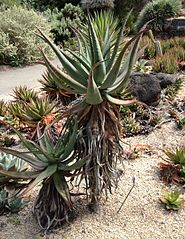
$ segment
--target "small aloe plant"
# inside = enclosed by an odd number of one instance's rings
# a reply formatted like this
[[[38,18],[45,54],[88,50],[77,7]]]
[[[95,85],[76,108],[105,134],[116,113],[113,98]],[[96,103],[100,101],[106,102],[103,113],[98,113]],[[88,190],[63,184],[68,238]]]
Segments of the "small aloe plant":
[[[176,165],[178,164],[182,166],[185,166],[185,147],[181,147],[183,148],[176,148],[174,151],[170,150],[163,150],[166,155],[168,158],[168,160]]]
[[[57,139],[53,137],[49,128],[45,130],[43,134],[38,126],[37,131],[37,136],[38,140],[34,141],[28,140],[16,130],[14,130],[20,139],[23,145],[27,149],[23,153],[16,150],[0,147],[0,151],[10,154],[19,158],[28,163],[33,170],[18,172],[8,171],[4,169],[0,169],[0,174],[14,179],[28,180],[27,186],[20,195],[25,195],[38,184],[43,183],[34,207],[34,214],[39,224],[43,230],[47,231],[51,228],[54,228],[62,225],[65,220],[67,220],[73,207],[73,204],[70,189],[66,178],[74,178],[76,173],[78,173],[85,163],[86,159],[77,159],[74,148],[77,136],[77,123],[74,118],[70,117],[63,127],[60,134]]]
[[[76,95],[72,93],[67,92],[69,91],[64,90],[60,83],[57,83],[59,82],[54,79],[56,78],[51,75],[47,70],[43,75],[43,79],[39,80],[39,81],[42,85],[42,89],[47,95],[50,100],[56,100],[63,105],[67,105],[73,101],[76,97]]]
[[[13,96],[15,100],[21,102],[19,101],[27,102],[27,103],[31,101],[31,100],[35,100],[39,97],[37,97],[37,93],[32,89],[27,88],[29,87],[24,86],[22,87],[21,85],[20,87],[16,87],[13,92],[13,93],[12,97]]]
[[[183,199],[182,200],[181,195],[179,191],[168,191],[166,192],[165,192],[163,197],[160,198],[160,200],[166,209],[171,210],[178,210],[182,207]]]

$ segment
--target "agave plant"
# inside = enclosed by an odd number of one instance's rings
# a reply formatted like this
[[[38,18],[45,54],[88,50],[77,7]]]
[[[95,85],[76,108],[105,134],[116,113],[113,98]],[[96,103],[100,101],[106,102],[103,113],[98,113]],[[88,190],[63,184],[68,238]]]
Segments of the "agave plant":
[[[10,154],[4,153],[0,153],[0,170],[3,170],[15,172],[21,172],[26,170],[27,168],[27,166],[21,159],[14,156]],[[16,190],[16,188],[19,188],[24,185],[20,183],[22,182],[18,180],[12,180],[10,177],[6,176],[5,176],[0,173],[0,188],[2,188],[9,185],[14,186]]]
[[[76,141],[77,133],[77,121],[73,118],[70,117],[64,126],[57,140],[52,137],[49,128],[45,130],[43,135],[39,127],[37,128],[38,140],[35,142],[24,138],[19,132],[15,130],[16,133],[19,137],[23,145],[26,149],[26,152],[21,152],[14,150],[0,147],[1,151],[18,157],[29,164],[32,170],[24,172],[13,172],[0,169],[0,174],[9,177],[28,180],[27,188],[22,191],[21,195],[24,195],[40,183],[43,183],[34,206],[34,213],[41,228],[46,231],[52,228],[62,225],[65,220],[67,220],[73,205],[71,194],[67,181],[67,178],[73,178],[75,173],[80,170],[85,162],[86,159],[76,160],[74,145]]]
[[[20,179],[13,179],[0,173],[0,215],[11,212],[17,212],[23,207],[24,203],[22,198],[18,196],[16,196],[17,192],[21,190],[25,186],[24,182]],[[14,156],[10,154],[2,153],[0,153],[0,170],[4,170],[14,172],[22,172],[26,170],[27,166],[21,159]]]
[[[83,158],[89,156],[84,167],[86,173],[85,177],[87,182],[86,188],[89,189],[90,198],[93,203],[100,199],[103,192],[106,194],[111,190],[113,183],[117,184],[119,174],[116,169],[117,160],[121,157],[122,149],[120,144],[121,130],[119,110],[118,105],[122,104],[126,105],[137,102],[133,100],[124,100],[116,98],[117,93],[123,92],[127,87],[132,68],[135,61],[139,43],[144,29],[126,43],[119,53],[119,47],[122,40],[122,36],[123,28],[120,30],[113,48],[111,45],[111,34],[109,34],[109,28],[106,29],[106,36],[102,47],[94,27],[92,23],[92,19],[88,18],[88,41],[81,35],[79,35],[79,52],[77,53],[70,51],[70,55],[63,51],[58,49],[46,35],[39,30],[41,38],[49,44],[61,62],[63,70],[56,67],[51,63],[44,53],[43,54],[48,71],[55,81],[61,84],[64,89],[69,92],[81,95],[79,102],[62,115],[73,113],[77,114],[79,129],[79,135],[77,143],[78,157]]]

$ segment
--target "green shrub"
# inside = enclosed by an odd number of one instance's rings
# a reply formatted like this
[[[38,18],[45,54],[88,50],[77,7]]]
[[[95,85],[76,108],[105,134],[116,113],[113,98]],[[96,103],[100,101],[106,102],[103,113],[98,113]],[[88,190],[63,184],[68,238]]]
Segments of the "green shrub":
[[[114,1],[112,0],[81,0],[81,4],[83,9],[98,9],[109,8],[113,8],[114,6]]]
[[[60,10],[56,8],[52,10],[48,9],[43,13],[44,15],[48,20],[51,24],[52,29],[51,30],[52,35],[53,33],[55,45],[56,44],[65,46],[74,45],[75,43],[74,37],[75,37],[74,33],[71,28],[71,27],[76,28],[82,21],[84,17],[84,15],[82,9],[78,6],[74,6],[71,4],[66,4],[64,8]]]
[[[139,15],[136,24],[136,28],[137,30],[141,28],[145,23],[151,20],[153,20],[150,24],[153,30],[163,30],[163,26],[165,18],[174,17],[178,12],[181,8],[181,1],[179,0],[154,0],[154,1],[147,3],[142,10]]]
[[[48,47],[44,44],[42,40],[34,34],[35,29],[36,31],[36,26],[43,30],[44,32],[48,33],[50,29],[49,25],[43,16],[39,16],[37,13],[32,10],[27,10],[21,7],[14,6],[4,10],[0,12],[0,64],[8,64],[14,66],[18,66],[18,65],[30,63],[38,60],[42,58],[40,51],[38,50],[38,46],[40,46],[50,54],[52,54]]]
[[[80,0],[21,0],[21,3],[26,4],[24,5],[32,7],[41,11],[43,11],[49,8],[49,9],[53,9],[57,7],[59,9],[65,8],[64,7],[66,3],[70,3],[74,5],[78,5],[80,2]]]
[[[126,25],[128,30],[128,31],[132,32],[134,30],[135,22],[139,13],[146,3],[150,1],[148,0],[123,0],[115,0],[114,3],[115,7],[114,8],[115,15],[119,17],[121,21],[124,21],[128,13],[132,8],[132,12],[129,17]]]
[[[20,3],[20,1],[18,0],[0,0],[0,6],[4,5],[6,7],[10,7],[15,5],[19,5]]]

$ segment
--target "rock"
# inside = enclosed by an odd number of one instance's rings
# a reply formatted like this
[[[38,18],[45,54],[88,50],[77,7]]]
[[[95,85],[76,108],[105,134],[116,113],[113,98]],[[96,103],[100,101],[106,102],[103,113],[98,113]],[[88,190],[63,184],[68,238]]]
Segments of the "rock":
[[[157,73],[156,76],[159,81],[161,88],[163,89],[167,87],[169,85],[175,84],[177,79],[176,75],[170,74],[161,73]]]
[[[137,100],[141,101],[149,105],[155,106],[159,104],[161,93],[161,87],[159,81],[155,75],[151,74],[142,73],[138,72],[136,72],[131,75],[131,79],[129,87],[130,91],[131,89],[131,94],[135,96]]]
[[[183,16],[179,17],[171,18],[165,20],[164,27],[164,31],[165,31],[172,34],[174,36],[184,36],[185,34],[185,17]]]

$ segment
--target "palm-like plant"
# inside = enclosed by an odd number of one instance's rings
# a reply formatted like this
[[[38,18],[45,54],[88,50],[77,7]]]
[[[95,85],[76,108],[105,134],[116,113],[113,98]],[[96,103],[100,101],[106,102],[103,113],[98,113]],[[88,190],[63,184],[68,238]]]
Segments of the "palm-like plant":
[[[0,147],[1,151],[15,156],[20,158],[31,166],[32,170],[24,172],[13,172],[0,169],[0,174],[8,177],[29,180],[27,187],[21,194],[22,195],[27,193],[41,182],[42,184],[38,197],[34,206],[34,213],[41,228],[47,231],[52,227],[53,228],[62,225],[64,220],[68,218],[70,211],[73,207],[73,204],[69,187],[67,182],[67,178],[74,177],[74,172],[80,170],[85,162],[85,159],[76,160],[74,145],[76,141],[77,133],[77,121],[73,118],[69,118],[63,128],[57,140],[52,137],[49,128],[42,134],[39,126],[37,129],[38,139],[36,142],[25,139],[19,132],[15,130],[16,133],[19,137],[23,145],[26,149],[26,152],[21,152],[11,149]]]
[[[121,130],[119,110],[117,105],[134,103],[134,100],[124,100],[115,98],[118,92],[124,91],[128,84],[130,75],[136,56],[139,43],[143,29],[134,37],[126,43],[122,50],[118,53],[120,44],[122,40],[122,35],[123,29],[120,30],[113,48],[111,45],[111,35],[107,27],[103,47],[99,42],[98,37],[92,23],[92,19],[88,18],[88,42],[80,33],[79,38],[79,43],[80,51],[77,53],[70,51],[70,55],[56,47],[47,36],[40,31],[40,37],[49,44],[58,57],[64,69],[62,70],[52,64],[44,53],[45,64],[50,74],[66,91],[77,94],[82,96],[79,103],[70,108],[65,114],[76,113],[79,125],[79,135],[77,143],[78,157],[83,158],[88,155],[88,158],[84,167],[86,173],[85,177],[87,185],[86,186],[89,190],[92,202],[96,202],[104,191],[107,196],[107,192],[111,190],[113,183],[117,184],[119,174],[116,169],[116,164],[122,153],[122,149],[120,144]],[[125,62],[122,61],[125,56]]]

